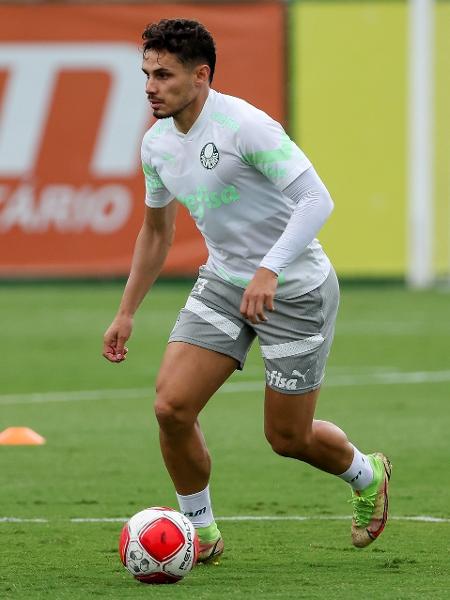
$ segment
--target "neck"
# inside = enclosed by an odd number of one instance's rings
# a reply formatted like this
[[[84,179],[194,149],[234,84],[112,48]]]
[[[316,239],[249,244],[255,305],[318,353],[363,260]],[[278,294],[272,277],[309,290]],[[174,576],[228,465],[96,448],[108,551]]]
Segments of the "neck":
[[[209,94],[210,88],[207,86],[201,90],[191,103],[190,103],[176,115],[174,115],[174,122],[177,128],[181,133],[186,134],[191,128],[200,114],[207,99]]]

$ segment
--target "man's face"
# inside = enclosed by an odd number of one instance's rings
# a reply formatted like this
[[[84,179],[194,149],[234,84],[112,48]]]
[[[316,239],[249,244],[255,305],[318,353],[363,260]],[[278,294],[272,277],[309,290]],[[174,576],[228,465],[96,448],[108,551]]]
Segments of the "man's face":
[[[174,54],[164,51],[148,50],[144,55],[142,68],[147,77],[146,92],[155,117],[160,119],[175,116],[192,103],[199,91],[199,66],[183,65]]]

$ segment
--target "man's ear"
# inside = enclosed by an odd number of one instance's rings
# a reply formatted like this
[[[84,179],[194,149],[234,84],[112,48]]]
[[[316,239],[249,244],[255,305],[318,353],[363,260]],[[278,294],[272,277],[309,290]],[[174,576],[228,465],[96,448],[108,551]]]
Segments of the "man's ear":
[[[202,64],[202,65],[197,66],[195,71],[196,79],[199,84],[203,84],[205,82],[209,83],[210,71],[210,67],[206,64]]]

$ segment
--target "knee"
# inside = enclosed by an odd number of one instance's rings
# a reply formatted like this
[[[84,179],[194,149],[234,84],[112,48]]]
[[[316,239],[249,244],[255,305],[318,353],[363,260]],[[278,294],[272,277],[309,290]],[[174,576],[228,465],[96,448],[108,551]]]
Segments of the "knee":
[[[278,430],[266,431],[266,437],[274,452],[280,456],[298,459],[307,461],[309,456],[309,451],[311,443],[311,434],[299,433],[298,431],[286,429],[282,429]]]
[[[184,398],[174,393],[169,389],[157,386],[157,391],[154,407],[155,415],[161,429],[168,432],[173,431],[179,431],[191,427],[194,423],[197,416],[192,414]]]

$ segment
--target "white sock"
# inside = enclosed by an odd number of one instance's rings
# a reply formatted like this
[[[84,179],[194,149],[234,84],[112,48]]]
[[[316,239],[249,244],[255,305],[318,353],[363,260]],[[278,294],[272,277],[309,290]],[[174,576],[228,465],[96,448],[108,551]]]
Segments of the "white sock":
[[[339,477],[349,483],[354,490],[361,490],[369,486],[373,479],[373,470],[370,461],[367,456],[363,454],[353,445],[354,453],[352,462],[349,468],[343,473]]]
[[[190,495],[185,495],[176,494],[181,512],[188,517],[195,527],[207,527],[214,522],[209,491],[209,484],[204,490]]]

